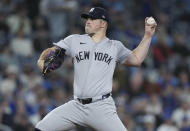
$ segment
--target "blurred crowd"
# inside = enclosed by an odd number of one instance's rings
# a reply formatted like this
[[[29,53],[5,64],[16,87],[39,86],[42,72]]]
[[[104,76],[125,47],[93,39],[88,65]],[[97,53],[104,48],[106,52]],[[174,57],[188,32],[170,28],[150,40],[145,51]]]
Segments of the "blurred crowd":
[[[142,38],[144,33],[144,19],[148,16],[153,16],[157,21],[158,25],[156,33],[152,40],[150,49],[147,57],[141,67],[135,68],[127,67],[120,65],[117,66],[114,76],[113,85],[113,93],[119,116],[129,131],[190,131],[190,36],[190,0],[140,0],[76,0],[0,0],[0,131],[32,131],[36,123],[44,117],[48,112],[73,98],[72,86],[73,80],[73,67],[71,58],[67,58],[61,68],[50,74],[45,78],[42,77],[41,73],[36,64],[40,54],[46,48],[51,47],[53,42],[57,42],[70,34],[84,34],[84,21],[80,19],[80,14],[87,11],[94,6],[98,6],[106,8],[110,14],[111,20],[109,24],[107,36],[111,39],[121,40],[127,48],[132,50],[138,45]],[[92,131],[92,129],[82,127],[78,127],[75,131]]]

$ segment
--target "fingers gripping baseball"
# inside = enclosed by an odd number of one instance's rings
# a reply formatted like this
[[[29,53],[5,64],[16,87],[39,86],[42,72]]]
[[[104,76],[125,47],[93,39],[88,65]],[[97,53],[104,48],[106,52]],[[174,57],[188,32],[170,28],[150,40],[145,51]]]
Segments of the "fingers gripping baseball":
[[[152,17],[146,17],[145,20],[145,35],[151,36],[151,38],[154,34],[156,29],[157,24],[154,18]]]

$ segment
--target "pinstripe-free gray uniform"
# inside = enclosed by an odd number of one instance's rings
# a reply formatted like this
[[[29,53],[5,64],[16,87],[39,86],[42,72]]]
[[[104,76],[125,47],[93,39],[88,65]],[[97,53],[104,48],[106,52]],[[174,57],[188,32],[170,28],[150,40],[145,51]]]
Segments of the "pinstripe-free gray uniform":
[[[112,90],[112,80],[115,67],[117,63],[123,63],[130,57],[132,53],[129,49],[125,48],[121,42],[115,40],[111,40],[107,38],[107,37],[100,42],[96,44],[88,34],[81,35],[75,34],[76,35],[71,35],[62,40],[57,43],[52,43],[55,45],[65,49],[67,55],[73,58],[74,62],[74,99],[67,103],[55,109],[46,116],[43,120],[38,123],[36,127],[42,130],[49,131],[68,130],[74,128],[76,124],[84,126],[90,126],[95,129],[101,131],[127,131],[119,119],[117,115],[115,105],[112,96],[102,100],[102,95],[109,94]],[[83,99],[88,98],[92,98],[92,103],[87,104],[83,104],[78,101],[77,98]]]

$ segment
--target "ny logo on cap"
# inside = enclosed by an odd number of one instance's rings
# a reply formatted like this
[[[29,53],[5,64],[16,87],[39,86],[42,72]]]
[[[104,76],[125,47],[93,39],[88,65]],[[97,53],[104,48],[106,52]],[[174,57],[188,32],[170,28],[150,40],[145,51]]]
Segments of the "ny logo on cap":
[[[89,12],[93,12],[94,8],[91,8]]]
[[[101,17],[105,19],[105,16],[104,15]]]

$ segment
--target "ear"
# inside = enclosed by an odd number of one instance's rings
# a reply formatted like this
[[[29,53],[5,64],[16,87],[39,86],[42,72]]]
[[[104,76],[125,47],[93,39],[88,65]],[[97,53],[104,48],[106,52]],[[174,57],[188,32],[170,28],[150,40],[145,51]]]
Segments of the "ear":
[[[106,21],[102,20],[101,21],[101,28],[105,28],[107,24]]]

